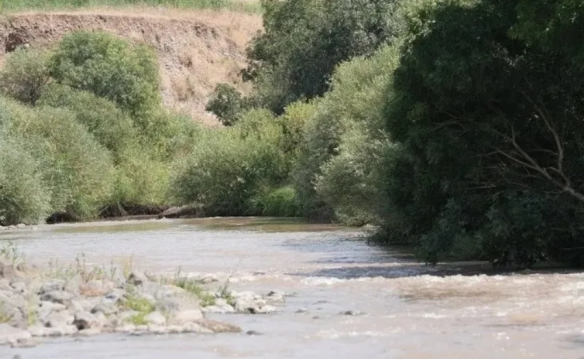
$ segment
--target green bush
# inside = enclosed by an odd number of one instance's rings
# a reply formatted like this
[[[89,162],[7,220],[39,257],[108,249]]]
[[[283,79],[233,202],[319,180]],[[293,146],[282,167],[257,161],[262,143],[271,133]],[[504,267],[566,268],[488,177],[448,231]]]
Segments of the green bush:
[[[287,175],[287,166],[285,157],[279,147],[282,135],[279,127],[271,118],[268,112],[250,112],[242,117],[236,126],[220,129],[203,129],[199,131],[192,153],[187,159],[177,161],[173,170],[172,192],[177,203],[193,203],[203,206],[206,215],[241,215],[252,214],[248,203],[260,188],[269,187],[282,181]]]
[[[50,75],[58,82],[76,89],[88,91],[113,102],[120,108],[131,114],[136,122],[143,127],[148,127],[148,123],[140,122],[148,118],[147,114],[160,106],[159,80],[158,67],[156,56],[152,50],[144,45],[133,45],[108,33],[100,32],[80,32],[67,34],[58,45],[49,62]]]
[[[258,194],[254,195],[249,201],[250,213],[257,215],[279,217],[297,217],[301,216],[300,209],[300,204],[295,189],[290,186],[285,186],[274,189],[268,188],[262,190],[260,189]]]
[[[47,53],[39,50],[20,48],[7,56],[0,72],[0,92],[4,95],[20,101],[27,104],[35,105],[41,94],[44,88],[50,80],[47,64]]]
[[[124,160],[122,156],[128,147],[135,146],[139,138],[138,133],[133,124],[132,120],[119,109],[111,102],[96,96],[89,92],[79,90],[75,90],[66,86],[56,84],[52,84],[43,91],[38,103],[39,106],[48,106],[68,109],[74,113],[77,121],[86,127],[89,132],[105,147],[113,153],[116,165]]]
[[[211,112],[216,115],[220,122],[227,126],[234,125],[243,109],[243,100],[241,95],[234,87],[227,84],[222,83],[217,85],[206,106],[206,110]]]
[[[23,147],[30,151],[32,155],[40,161],[43,177],[50,189],[51,195],[51,208],[55,211],[64,211],[76,217],[83,219],[94,217],[101,206],[110,198],[113,188],[113,165],[109,152],[96,141],[87,131],[84,126],[78,123],[73,112],[66,110],[48,107],[29,108],[6,100],[1,100],[0,105],[4,110],[2,120],[9,134],[17,135],[23,139]]]
[[[39,162],[21,144],[23,139],[10,136],[0,133],[0,224],[7,225],[20,223],[33,224],[45,219],[49,214],[51,210],[50,202],[51,198],[51,190],[42,177],[42,170]]]

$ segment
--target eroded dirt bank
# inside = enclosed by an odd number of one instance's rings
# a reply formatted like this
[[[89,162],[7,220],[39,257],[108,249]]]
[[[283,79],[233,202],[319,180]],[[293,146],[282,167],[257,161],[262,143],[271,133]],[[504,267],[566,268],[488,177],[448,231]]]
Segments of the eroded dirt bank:
[[[133,8],[129,9],[96,9],[89,11],[38,13],[22,13],[3,18],[0,24],[0,63],[8,52],[13,51],[15,47],[25,44],[32,46],[47,47],[59,40],[66,34],[76,30],[98,31],[107,31],[130,40],[147,43],[155,48],[159,58],[164,105],[186,112],[195,119],[209,125],[217,125],[216,119],[204,109],[207,98],[217,83],[228,82],[246,92],[246,86],[242,84],[239,72],[245,65],[245,47],[248,42],[261,28],[261,16],[241,13],[185,10],[170,10],[150,8]]]

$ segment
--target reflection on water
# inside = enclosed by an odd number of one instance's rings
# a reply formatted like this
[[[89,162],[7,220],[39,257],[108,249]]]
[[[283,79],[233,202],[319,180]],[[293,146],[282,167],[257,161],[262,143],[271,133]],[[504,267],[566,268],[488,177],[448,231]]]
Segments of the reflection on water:
[[[329,225],[307,224],[295,219],[236,218],[214,219],[128,221],[48,226],[2,234],[15,240],[28,259],[39,264],[56,259],[62,262],[73,261],[76,255],[83,252],[90,263],[108,263],[113,258],[131,256],[139,267],[152,271],[171,272],[181,267],[182,271],[200,275],[212,275],[224,280],[228,278],[233,289],[261,291],[281,290],[292,295],[287,298],[287,304],[278,314],[265,316],[219,315],[215,317],[264,334],[255,336],[246,335],[133,337],[106,336],[88,339],[60,339],[33,349],[8,349],[9,355],[20,354],[23,358],[166,358],[353,358],[357,357],[380,358],[583,358],[584,352],[584,274],[552,271],[509,273],[486,271],[485,263],[451,263],[433,267],[415,262],[407,251],[367,245],[360,230]]]

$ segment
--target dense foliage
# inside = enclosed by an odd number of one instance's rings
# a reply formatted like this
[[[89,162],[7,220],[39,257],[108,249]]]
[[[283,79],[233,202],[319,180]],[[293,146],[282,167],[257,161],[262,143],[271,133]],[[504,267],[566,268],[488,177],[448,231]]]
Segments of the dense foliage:
[[[286,1],[264,0],[262,4],[264,11],[264,31],[255,38],[248,51],[248,59],[250,63],[245,73],[246,78],[253,80],[259,103],[277,113],[281,113],[288,104],[301,99],[310,99],[323,94],[328,88],[328,82],[336,65],[355,56],[368,55],[391,39],[394,31],[393,20],[394,0],[339,0],[335,1],[291,0]]]
[[[373,224],[379,229],[376,238],[383,242],[413,245],[422,259],[432,263],[445,259],[484,259],[498,265],[519,264],[527,267],[539,261],[558,260],[584,265],[584,101],[584,5],[574,0],[338,0],[263,1],[265,32],[256,37],[249,48],[249,65],[244,74],[253,85],[252,97],[244,98],[232,87],[219,84],[206,109],[215,113],[226,126],[218,129],[202,128],[161,107],[155,59],[148,49],[102,34],[81,33],[68,36],[49,55],[22,49],[11,56],[0,74],[0,90],[9,98],[0,101],[0,222],[33,221],[57,210],[83,217],[132,204],[184,204],[196,207],[201,215],[286,215],[358,225]]]

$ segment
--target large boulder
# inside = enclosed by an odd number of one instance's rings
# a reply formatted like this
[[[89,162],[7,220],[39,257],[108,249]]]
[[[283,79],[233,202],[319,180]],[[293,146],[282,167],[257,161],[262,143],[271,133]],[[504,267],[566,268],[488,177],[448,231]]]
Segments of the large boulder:
[[[5,324],[0,324],[0,345],[10,344],[14,344],[20,341],[26,340],[31,338],[31,333],[28,331],[22,329],[16,328],[8,324],[4,323]]]

